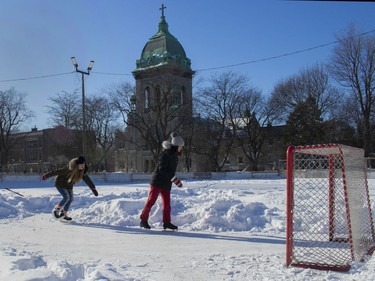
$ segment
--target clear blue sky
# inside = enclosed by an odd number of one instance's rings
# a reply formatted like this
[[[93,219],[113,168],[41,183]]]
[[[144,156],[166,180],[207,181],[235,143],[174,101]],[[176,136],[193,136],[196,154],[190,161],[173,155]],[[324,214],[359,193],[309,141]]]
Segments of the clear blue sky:
[[[352,23],[363,32],[375,30],[375,3],[353,2],[330,2],[267,0],[188,0],[65,0],[61,1],[43,0],[2,0],[0,12],[0,90],[6,90],[13,87],[18,91],[27,93],[28,106],[37,117],[24,128],[28,130],[35,126],[39,129],[50,128],[46,106],[49,104],[49,98],[62,91],[72,92],[75,88],[81,90],[80,74],[71,73],[74,69],[69,58],[76,56],[80,69],[86,70],[90,59],[95,61],[91,76],[86,76],[85,87],[86,96],[99,94],[102,89],[121,82],[135,82],[130,72],[136,68],[135,63],[148,39],[156,33],[161,14],[160,8],[162,3],[166,6],[165,15],[169,26],[169,30],[182,44],[198,76],[209,77],[211,74],[229,70],[247,75],[253,85],[268,95],[275,84],[304,68],[319,63],[327,62],[332,54],[333,45],[279,58],[209,71],[199,70],[249,62],[295,52],[336,41],[335,35],[341,32]],[[56,75],[46,78],[4,82],[10,80]],[[111,73],[118,75],[102,74]]]

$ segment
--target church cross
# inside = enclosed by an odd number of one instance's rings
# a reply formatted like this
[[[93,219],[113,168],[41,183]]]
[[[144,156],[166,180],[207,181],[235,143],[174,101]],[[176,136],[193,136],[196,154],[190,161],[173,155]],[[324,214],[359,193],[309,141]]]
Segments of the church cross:
[[[164,9],[168,8],[166,6],[165,7],[163,3],[161,8],[158,9],[162,11],[162,17],[164,17]]]

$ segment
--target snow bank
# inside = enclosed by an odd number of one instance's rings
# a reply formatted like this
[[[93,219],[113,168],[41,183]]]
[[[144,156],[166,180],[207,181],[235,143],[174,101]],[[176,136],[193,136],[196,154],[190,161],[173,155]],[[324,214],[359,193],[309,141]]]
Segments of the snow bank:
[[[285,267],[285,179],[233,179],[229,180],[183,180],[184,189],[172,188],[172,221],[180,227],[177,233],[161,231],[162,215],[160,197],[151,212],[150,223],[153,228],[149,231],[139,228],[139,215],[148,195],[149,187],[147,183],[108,184],[98,183],[99,196],[95,198],[85,185],[75,186],[75,197],[70,213],[74,221],[68,225],[52,220],[51,210],[61,197],[50,182],[44,182],[37,186],[33,183],[10,182],[8,187],[12,187],[25,197],[0,189],[0,280],[96,281],[103,280],[119,281],[198,280],[248,280],[337,281],[364,281],[375,279],[375,258],[369,257],[366,263],[354,262],[350,271],[345,273]],[[370,181],[370,199],[375,197],[375,181]]]

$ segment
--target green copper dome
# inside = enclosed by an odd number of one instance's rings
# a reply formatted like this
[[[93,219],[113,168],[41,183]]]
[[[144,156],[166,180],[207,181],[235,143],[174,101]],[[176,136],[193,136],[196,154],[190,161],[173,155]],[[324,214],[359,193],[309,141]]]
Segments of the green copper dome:
[[[176,66],[185,70],[191,71],[191,63],[190,59],[186,57],[186,54],[182,46],[176,38],[169,32],[167,23],[164,16],[164,11],[163,11],[160,22],[158,26],[158,32],[150,38],[143,49],[140,59],[136,61],[137,71],[147,68],[152,67],[164,65],[172,65]]]

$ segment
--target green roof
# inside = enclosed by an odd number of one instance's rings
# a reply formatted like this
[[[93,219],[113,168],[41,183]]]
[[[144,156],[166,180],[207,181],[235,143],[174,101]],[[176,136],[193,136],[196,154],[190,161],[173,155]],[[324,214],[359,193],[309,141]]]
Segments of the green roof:
[[[186,54],[182,46],[178,40],[169,32],[168,27],[168,23],[166,22],[164,14],[162,14],[160,22],[158,26],[158,32],[149,39],[142,51],[141,58],[138,60],[136,62],[137,69],[135,71],[163,65],[173,65],[178,67],[184,70],[191,71],[191,63],[190,59],[186,57]]]

